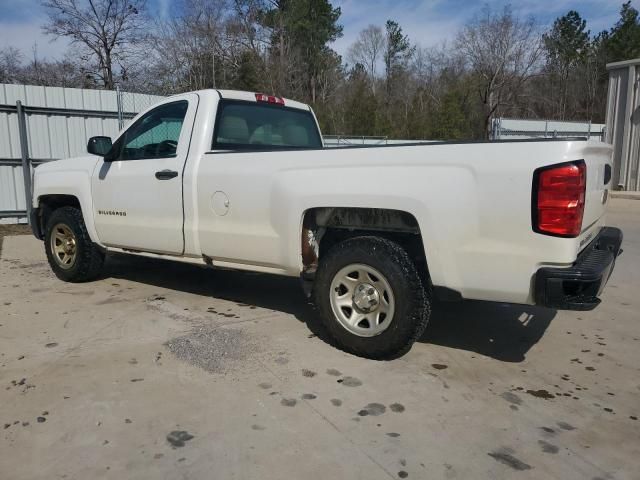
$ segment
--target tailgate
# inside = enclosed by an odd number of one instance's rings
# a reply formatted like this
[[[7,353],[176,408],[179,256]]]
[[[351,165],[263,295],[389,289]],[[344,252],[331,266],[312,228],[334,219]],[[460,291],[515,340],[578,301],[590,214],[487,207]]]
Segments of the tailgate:
[[[586,164],[586,181],[585,206],[580,239],[580,249],[584,248],[604,224],[604,217],[609,197],[609,190],[611,186],[612,168],[612,147],[606,143],[594,141],[580,142],[578,151]]]

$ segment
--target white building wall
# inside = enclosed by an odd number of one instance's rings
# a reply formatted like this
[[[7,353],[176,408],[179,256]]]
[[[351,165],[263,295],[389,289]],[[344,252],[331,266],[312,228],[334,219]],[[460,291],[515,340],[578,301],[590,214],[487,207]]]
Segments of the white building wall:
[[[614,170],[613,175],[614,186],[620,189],[631,191],[640,191],[640,88],[640,59],[611,63],[606,66],[609,73],[609,83],[607,103],[607,132],[606,141],[612,145],[614,150],[613,157]]]
[[[8,217],[9,212],[24,211],[26,207],[21,162],[21,153],[16,102],[21,101],[23,106],[27,108],[26,121],[29,156],[35,163],[86,154],[86,142],[91,136],[102,135],[114,137],[118,134],[118,100],[116,91],[96,90],[25,85],[0,84],[0,222],[17,221]],[[126,114],[136,114],[164,97],[123,92],[123,108]],[[55,113],[43,111],[28,111],[37,107],[60,110]]]

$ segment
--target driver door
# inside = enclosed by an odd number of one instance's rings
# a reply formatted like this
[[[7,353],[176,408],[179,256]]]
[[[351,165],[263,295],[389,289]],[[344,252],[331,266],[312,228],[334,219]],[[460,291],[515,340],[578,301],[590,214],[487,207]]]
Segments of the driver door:
[[[92,177],[93,212],[96,228],[100,241],[107,246],[168,254],[181,254],[184,248],[183,229],[183,207],[182,186],[184,165],[188,155],[191,134],[198,102],[198,95],[190,94],[163,103],[144,114],[123,132],[105,158],[99,163]]]

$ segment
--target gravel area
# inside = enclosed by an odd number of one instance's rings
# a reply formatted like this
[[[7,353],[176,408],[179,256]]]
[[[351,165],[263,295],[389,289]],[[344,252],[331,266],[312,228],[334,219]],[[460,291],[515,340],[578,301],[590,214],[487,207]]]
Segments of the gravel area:
[[[172,353],[182,360],[213,373],[224,373],[229,369],[230,363],[246,359],[255,349],[246,333],[240,330],[210,325],[201,325],[196,327],[189,334],[169,340],[165,345]]]

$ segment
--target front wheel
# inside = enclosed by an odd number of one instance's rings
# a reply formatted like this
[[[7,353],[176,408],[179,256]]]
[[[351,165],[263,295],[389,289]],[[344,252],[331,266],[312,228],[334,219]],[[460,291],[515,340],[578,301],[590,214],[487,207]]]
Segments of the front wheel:
[[[93,279],[100,273],[104,260],[104,253],[91,240],[88,233],[80,210],[74,207],[62,207],[52,212],[47,221],[45,236],[45,248],[48,261],[54,273],[59,279],[69,282],[85,282]]]
[[[429,319],[431,308],[431,295],[428,286],[424,285],[414,263],[400,245],[387,239],[371,236],[363,236],[346,240],[336,245],[321,259],[314,286],[314,299],[326,328],[338,344],[347,351],[366,358],[381,359],[399,356],[407,352],[424,331]]]

